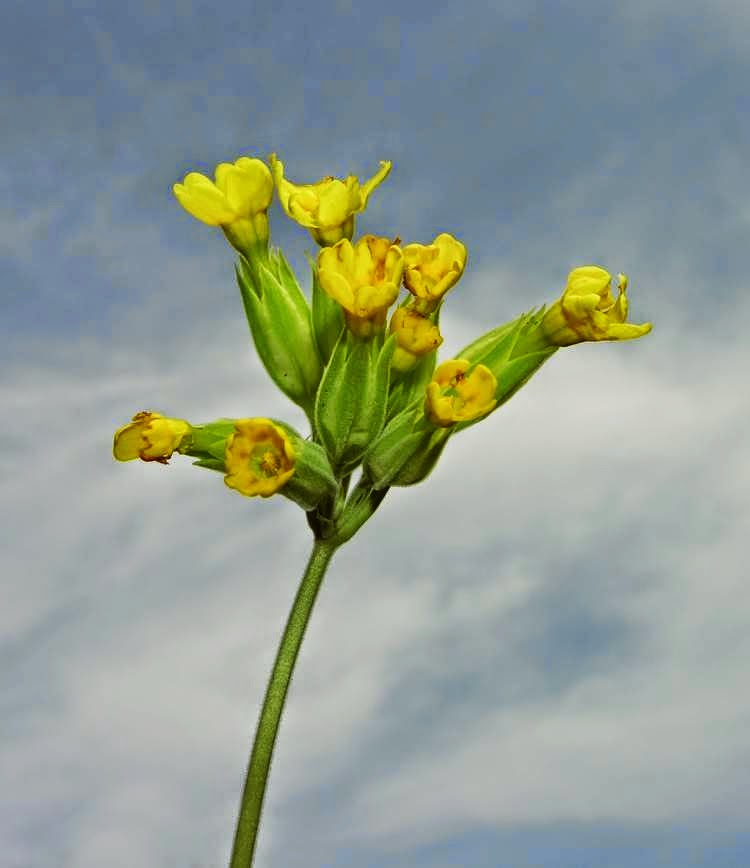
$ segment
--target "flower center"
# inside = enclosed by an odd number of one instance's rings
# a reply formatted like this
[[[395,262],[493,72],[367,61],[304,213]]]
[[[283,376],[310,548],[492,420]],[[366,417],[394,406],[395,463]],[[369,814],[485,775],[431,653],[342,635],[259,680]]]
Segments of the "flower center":
[[[275,452],[269,449],[265,449],[262,454],[259,463],[260,468],[266,477],[271,477],[277,475],[281,466],[280,456]]]

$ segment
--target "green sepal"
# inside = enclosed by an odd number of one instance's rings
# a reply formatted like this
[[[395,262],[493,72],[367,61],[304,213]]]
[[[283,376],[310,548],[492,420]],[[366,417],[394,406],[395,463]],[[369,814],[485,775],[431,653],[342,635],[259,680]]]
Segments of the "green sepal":
[[[288,264],[280,252],[271,252],[266,262],[258,261],[249,262],[241,257],[236,273],[247,319],[258,354],[272,379],[289,398],[310,413],[322,371],[322,364],[313,334],[310,308]]]
[[[431,473],[441,456],[447,442],[454,430],[453,428],[433,428],[432,432],[424,445],[411,456],[391,481],[391,486],[407,486],[416,484],[423,481]]]
[[[314,261],[311,261],[312,285],[312,317],[313,329],[319,352],[324,364],[328,362],[344,326],[343,310],[338,303],[325,293],[320,284],[317,265]]]
[[[326,453],[323,447],[309,439],[303,438],[293,427],[277,420],[272,420],[274,424],[283,429],[289,437],[295,452],[294,474],[278,492],[293,501],[307,511],[314,509],[324,500],[335,500],[339,487]]]
[[[209,463],[202,463],[216,460],[221,462],[221,468],[211,468],[224,470],[224,456],[226,440],[235,431],[233,419],[220,419],[208,424],[193,426],[188,437],[184,439],[180,446],[179,451],[183,454],[198,458],[194,465],[209,467]]]
[[[213,458],[208,459],[200,459],[193,462],[193,466],[196,466],[217,471],[223,474],[225,473],[225,467],[224,462],[225,461]]]
[[[395,338],[391,337],[384,341],[381,335],[366,340],[356,337],[347,329],[340,335],[321,380],[315,406],[315,429],[328,454],[336,473],[342,475],[356,467],[363,454],[383,428],[387,409],[391,359],[395,345]]]
[[[410,485],[422,481],[433,469],[453,429],[437,428],[425,417],[422,405],[403,411],[391,420],[368,450],[363,461],[363,472],[370,479],[373,488],[380,489],[396,485]]]
[[[457,358],[463,358],[474,364],[482,364],[491,370],[497,380],[496,396],[497,408],[511,398],[559,348],[540,342],[538,338],[539,328],[546,309],[542,307],[521,315],[511,322],[498,327],[479,338],[459,353]],[[462,430],[482,420],[478,419],[458,424],[455,430]]]
[[[475,340],[461,351],[456,357],[465,359],[473,363],[480,363],[487,364],[484,360],[492,355],[503,352],[508,343],[530,314],[526,313],[521,315],[512,321],[498,326]]]
[[[414,367],[409,371],[401,375],[397,381],[392,385],[389,399],[387,417],[390,420],[407,408],[424,402],[427,385],[431,380],[436,364],[437,352],[433,351],[419,359]]]

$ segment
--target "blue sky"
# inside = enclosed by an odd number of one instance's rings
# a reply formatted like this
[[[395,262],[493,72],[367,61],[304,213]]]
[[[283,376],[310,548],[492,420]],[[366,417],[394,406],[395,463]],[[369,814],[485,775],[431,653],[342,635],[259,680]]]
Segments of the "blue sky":
[[[442,231],[453,231],[469,248],[469,268],[444,309],[445,359],[488,327],[559,295],[570,267],[593,262],[629,274],[632,320],[654,322],[653,334],[629,345],[585,345],[562,351],[503,409],[455,440],[426,484],[392,492],[370,524],[335,558],[306,639],[276,754],[257,859],[257,868],[690,868],[744,866],[750,862],[750,629],[746,558],[749,509],[747,286],[750,16],[744,3],[362,3],[38,2],[10,2],[0,37],[0,244],[3,546],[0,616],[0,848],[7,868],[218,868],[226,863],[248,747],[269,666],[310,542],[304,517],[285,499],[245,500],[179,458],[167,467],[114,464],[111,432],[144,406],[198,422],[222,416],[272,415],[304,428],[302,414],[272,387],[251,349],[225,243],[177,207],[169,188],[187,172],[246,155],[280,154],[295,181],[374,172],[382,158],[395,165],[358,224],[360,230],[426,242]],[[305,280],[310,239],[273,205],[272,233]]]

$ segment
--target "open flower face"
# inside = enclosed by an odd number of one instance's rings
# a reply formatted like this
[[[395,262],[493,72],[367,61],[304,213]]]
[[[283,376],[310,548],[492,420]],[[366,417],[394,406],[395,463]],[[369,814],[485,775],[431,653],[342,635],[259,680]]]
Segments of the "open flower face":
[[[180,419],[166,418],[155,412],[141,411],[134,416],[131,422],[117,430],[114,436],[113,455],[117,461],[127,461],[139,458],[144,461],[156,461],[165,464],[191,430],[189,423]]]
[[[628,302],[626,293],[627,277],[623,274],[618,274],[618,297],[614,299],[611,293],[611,275],[603,268],[591,265],[578,268],[570,272],[562,297],[550,307],[542,322],[542,330],[550,344],[557,346],[567,346],[585,341],[626,340],[640,337],[651,331],[652,325],[648,323],[638,325],[626,322],[628,310]]]
[[[266,418],[239,419],[235,423],[235,433],[228,438],[225,453],[225,484],[244,495],[268,497],[279,491],[294,473],[295,453],[289,438],[281,428]]]
[[[228,225],[241,218],[248,218],[268,210],[273,196],[273,180],[268,167],[260,159],[241,157],[232,164],[222,163],[217,166],[215,172],[215,183],[202,173],[192,172],[187,174],[182,183],[173,185],[174,194],[182,206],[195,218],[209,225]]]
[[[315,183],[302,185],[292,183],[284,177],[284,164],[272,153],[269,160],[278,191],[279,199],[284,210],[290,218],[309,230],[315,241],[322,247],[332,245],[344,238],[351,240],[354,233],[354,215],[364,210],[371,192],[389,175],[392,164],[386,161],[380,161],[380,170],[362,185],[354,175],[341,180],[328,176]]]
[[[398,296],[403,270],[403,255],[400,247],[388,239],[365,234],[354,246],[348,239],[342,239],[333,246],[321,249],[318,255],[319,282],[323,290],[343,307],[348,327],[357,335],[365,337],[384,327],[387,310]]]
[[[434,372],[432,381],[427,386],[425,412],[433,423],[441,427],[448,427],[456,423],[477,419],[489,413],[496,405],[495,393],[497,388],[497,380],[491,371],[481,363],[472,367],[470,362],[464,359],[454,359],[441,364]]]
[[[466,247],[449,233],[441,233],[430,245],[412,244],[404,246],[404,283],[409,292],[417,299],[416,308],[422,312],[427,313],[437,308],[445,294],[457,283],[464,271],[467,259]]]

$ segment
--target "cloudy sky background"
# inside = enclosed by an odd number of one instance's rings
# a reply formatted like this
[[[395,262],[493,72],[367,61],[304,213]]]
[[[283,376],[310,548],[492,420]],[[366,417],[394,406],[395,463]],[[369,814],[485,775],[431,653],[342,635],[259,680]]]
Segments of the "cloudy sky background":
[[[169,193],[175,179],[244,154],[280,153],[293,180],[373,173],[380,158],[394,160],[393,173],[374,195],[358,229],[426,242],[446,230],[467,242],[471,266],[444,309],[445,358],[486,328],[558,295],[569,268],[591,262],[631,275],[632,320],[655,322],[651,336],[626,345],[587,345],[560,352],[507,407],[456,439],[426,485],[392,492],[371,523],[334,560],[305,643],[276,754],[257,858],[257,868],[631,868],[746,866],[750,860],[750,605],[746,574],[750,476],[747,320],[750,14],[740,2],[529,3],[336,3],[42,2],[9,1],[0,38],[0,203],[3,526],[0,626],[0,863],[7,868],[219,868],[227,861],[249,743],[272,658],[310,543],[304,516],[289,500],[244,500],[182,458],[163,467],[112,462],[111,432],[144,406],[198,422],[221,416],[270,415],[304,427],[300,412],[275,391],[253,354],[232,273],[232,255],[219,235],[182,212]],[[304,254],[313,245],[274,205],[271,231],[307,281]]]

